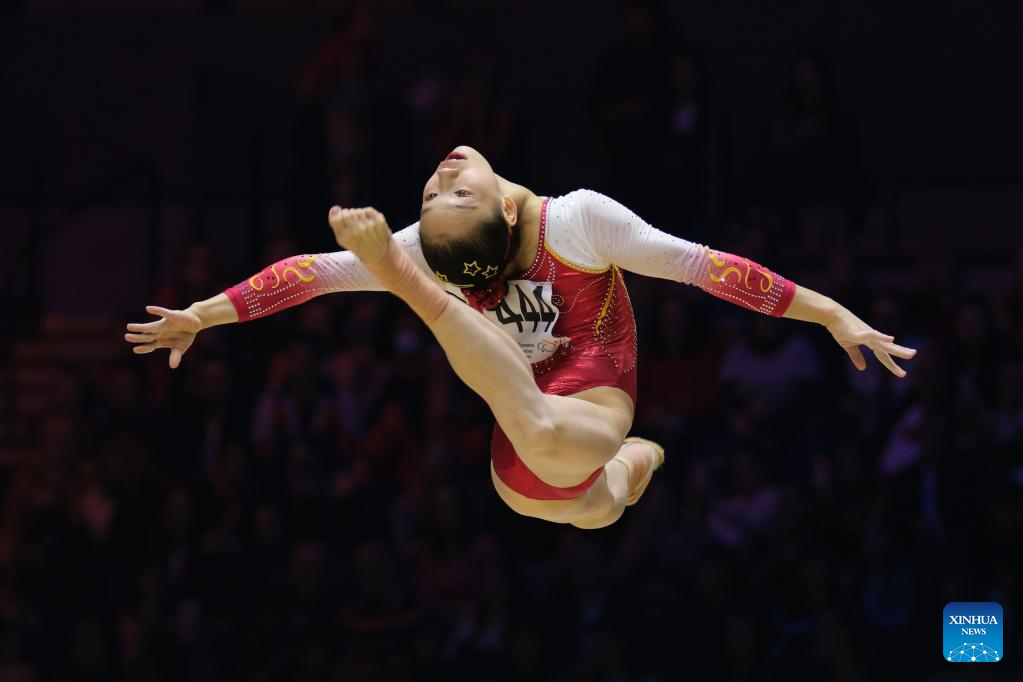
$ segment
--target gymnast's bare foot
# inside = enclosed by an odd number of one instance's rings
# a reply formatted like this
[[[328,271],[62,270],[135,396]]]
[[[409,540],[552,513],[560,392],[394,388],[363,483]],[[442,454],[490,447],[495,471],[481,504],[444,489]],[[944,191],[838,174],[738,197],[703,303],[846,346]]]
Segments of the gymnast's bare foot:
[[[339,245],[353,252],[362,262],[368,271],[383,287],[403,300],[429,325],[438,319],[446,308],[450,300],[438,283],[421,271],[405,253],[394,239],[383,215],[373,208],[345,209],[335,206],[330,210],[329,221]]]
[[[339,245],[351,251],[367,265],[373,263],[385,255],[391,237],[391,231],[383,214],[371,207],[355,209],[342,209],[337,205],[330,209],[328,219]]]

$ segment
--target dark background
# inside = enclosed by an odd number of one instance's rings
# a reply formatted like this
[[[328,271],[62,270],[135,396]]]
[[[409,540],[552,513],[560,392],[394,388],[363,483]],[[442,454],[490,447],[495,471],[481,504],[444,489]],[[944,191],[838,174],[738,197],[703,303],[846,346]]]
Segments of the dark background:
[[[0,5],[0,546],[0,680],[382,680],[909,680],[1020,679],[1023,515],[1023,169],[1020,23],[1005,3],[677,3],[412,1],[154,0],[131,3],[24,0]],[[486,461],[491,418],[482,402],[458,383],[424,327],[389,295],[329,296],[254,323],[204,331],[178,371],[167,370],[165,353],[137,358],[121,339],[124,322],[145,320],[145,303],[184,308],[286,255],[336,249],[324,217],[330,204],[378,206],[396,230],[415,219],[422,182],[456,143],[478,147],[502,175],[549,196],[587,186],[615,197],[669,232],[750,257],[830,296],[920,353],[901,382],[874,364],[861,375],[820,328],[755,315],[678,284],[629,279],[641,336],[640,399],[634,432],[663,442],[669,457],[642,501],[609,530],[582,531],[515,516],[491,490]],[[1006,661],[967,669],[939,661],[939,615],[949,601],[997,601],[1004,607]]]

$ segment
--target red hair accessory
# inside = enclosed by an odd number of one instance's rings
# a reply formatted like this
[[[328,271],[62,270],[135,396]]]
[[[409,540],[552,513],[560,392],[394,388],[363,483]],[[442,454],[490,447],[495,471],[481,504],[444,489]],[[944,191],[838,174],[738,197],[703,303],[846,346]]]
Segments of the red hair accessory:
[[[507,283],[504,276],[499,276],[492,284],[485,288],[469,290],[463,290],[469,305],[480,312],[497,307],[506,295],[508,288]]]

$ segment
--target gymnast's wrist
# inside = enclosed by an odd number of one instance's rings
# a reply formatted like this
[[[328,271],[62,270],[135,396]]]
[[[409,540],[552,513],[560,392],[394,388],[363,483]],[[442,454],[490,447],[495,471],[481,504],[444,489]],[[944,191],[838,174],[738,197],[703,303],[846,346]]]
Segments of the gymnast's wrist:
[[[239,318],[234,305],[226,294],[222,293],[211,298],[191,304],[186,310],[196,316],[200,324],[199,332],[213,326],[237,322]]]
[[[202,302],[195,302],[186,308],[186,312],[188,312],[195,316],[198,320],[200,325],[198,331],[204,330],[211,326],[208,318],[208,314],[204,314],[202,307]]]
[[[826,299],[822,302],[819,322],[822,326],[828,327],[841,319],[848,311],[845,307],[828,297],[823,297]]]
[[[245,319],[252,319],[247,317],[243,318],[240,315],[240,302],[228,295],[229,290],[202,301],[194,303],[189,307],[199,318],[202,329],[220,325],[236,323]]]

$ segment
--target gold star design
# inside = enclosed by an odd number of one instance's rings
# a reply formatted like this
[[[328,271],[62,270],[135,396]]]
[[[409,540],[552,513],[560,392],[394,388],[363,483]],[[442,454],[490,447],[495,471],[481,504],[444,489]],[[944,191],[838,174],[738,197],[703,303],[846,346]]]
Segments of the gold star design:
[[[489,265],[483,270],[483,275],[485,278],[489,278],[496,274],[497,270],[496,266]]]
[[[449,280],[448,277],[444,274],[438,271],[434,271],[435,276],[441,281],[446,283],[450,281]]]
[[[473,276],[477,275],[481,270],[480,266],[479,266],[477,260],[472,262],[464,262],[464,268],[463,273],[468,275]]]

